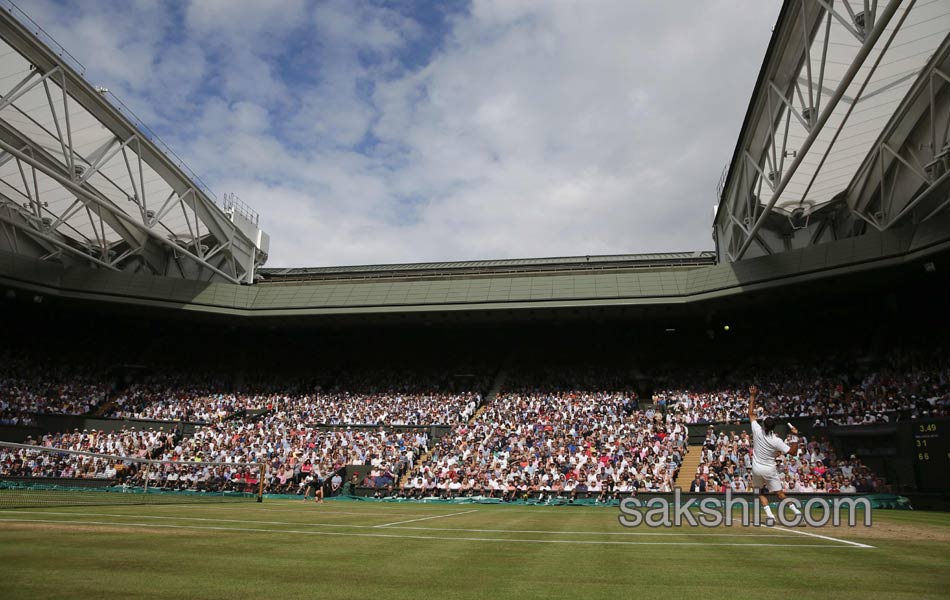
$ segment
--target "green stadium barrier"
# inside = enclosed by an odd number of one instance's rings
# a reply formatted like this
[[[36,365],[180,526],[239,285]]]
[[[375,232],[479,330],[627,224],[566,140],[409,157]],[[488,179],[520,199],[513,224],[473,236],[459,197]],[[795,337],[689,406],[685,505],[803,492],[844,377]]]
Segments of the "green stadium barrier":
[[[325,500],[336,502],[360,502],[462,505],[481,504],[501,504],[531,506],[581,506],[618,507],[621,501],[614,499],[600,503],[595,497],[570,499],[563,497],[558,497],[541,500],[534,498],[519,498],[506,502],[498,498],[479,496],[452,498],[431,497],[419,498],[408,498],[395,496],[378,498],[369,496],[339,495]],[[907,497],[891,494],[851,495],[789,494],[790,497],[795,497],[804,502],[817,498],[829,504],[833,499],[846,497],[855,498],[867,498],[873,509],[888,509],[913,510],[910,501]],[[680,496],[684,501],[691,498],[712,500],[721,503],[722,495],[684,493]],[[651,498],[661,498],[672,502],[673,494],[643,494],[635,497],[645,505]],[[284,499],[301,500],[303,496],[280,494],[265,494],[264,499]],[[751,495],[733,496],[734,501],[745,501],[752,505],[757,503],[757,496]]]
[[[869,500],[873,509],[886,509],[913,510],[910,499],[905,496],[893,494],[872,494],[863,496]]]
[[[172,504],[206,502],[254,502],[258,497],[254,493],[227,491],[167,490],[153,488],[130,487],[118,485],[65,485],[49,483],[33,483],[25,481],[0,481],[0,509],[9,508],[28,508],[50,506],[141,504]]]

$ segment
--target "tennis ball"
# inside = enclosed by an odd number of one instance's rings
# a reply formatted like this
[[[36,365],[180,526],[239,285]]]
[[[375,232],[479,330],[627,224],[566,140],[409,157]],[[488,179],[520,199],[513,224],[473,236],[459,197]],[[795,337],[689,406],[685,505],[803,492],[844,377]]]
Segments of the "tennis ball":
[[[730,326],[729,325],[725,325],[724,328],[725,331],[729,331],[730,330]]]

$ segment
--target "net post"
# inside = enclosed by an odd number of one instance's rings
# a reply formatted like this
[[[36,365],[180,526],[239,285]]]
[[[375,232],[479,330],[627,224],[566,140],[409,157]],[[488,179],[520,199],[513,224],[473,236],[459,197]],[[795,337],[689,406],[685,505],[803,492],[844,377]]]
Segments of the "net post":
[[[261,462],[260,466],[259,479],[258,492],[256,500],[258,503],[262,503],[263,499],[264,484],[264,480],[266,473],[266,464]]]

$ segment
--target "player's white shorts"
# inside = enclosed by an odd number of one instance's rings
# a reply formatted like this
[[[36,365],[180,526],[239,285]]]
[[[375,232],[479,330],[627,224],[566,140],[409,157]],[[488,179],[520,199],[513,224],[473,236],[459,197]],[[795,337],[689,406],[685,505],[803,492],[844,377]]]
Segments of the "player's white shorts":
[[[765,486],[771,492],[779,492],[783,487],[778,471],[775,469],[761,469],[753,465],[751,478],[754,489],[758,490]]]

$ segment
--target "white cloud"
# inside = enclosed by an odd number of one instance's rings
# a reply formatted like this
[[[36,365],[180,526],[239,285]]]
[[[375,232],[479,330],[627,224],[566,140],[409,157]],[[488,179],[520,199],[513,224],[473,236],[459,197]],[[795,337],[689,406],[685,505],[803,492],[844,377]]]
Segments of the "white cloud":
[[[466,13],[451,16],[450,29],[437,49],[425,47],[427,31],[412,12],[361,2],[247,1],[195,0],[178,13],[150,3],[135,3],[117,11],[111,2],[85,2],[65,11],[43,2],[30,12],[105,83],[121,90],[134,110],[153,119],[173,147],[219,192],[234,191],[261,213],[261,223],[272,236],[270,265],[281,266],[684,250],[711,247],[709,210],[720,171],[729,160],[779,6],[778,0],[738,5],[725,1],[680,5],[644,1],[550,2],[475,0]],[[418,68],[406,69],[400,59],[423,52]]]
[[[303,0],[193,0],[188,2],[185,9],[187,25],[200,35],[213,35],[244,41],[246,45],[279,44],[281,40],[267,37],[277,35],[301,25],[308,13],[307,3]]]

